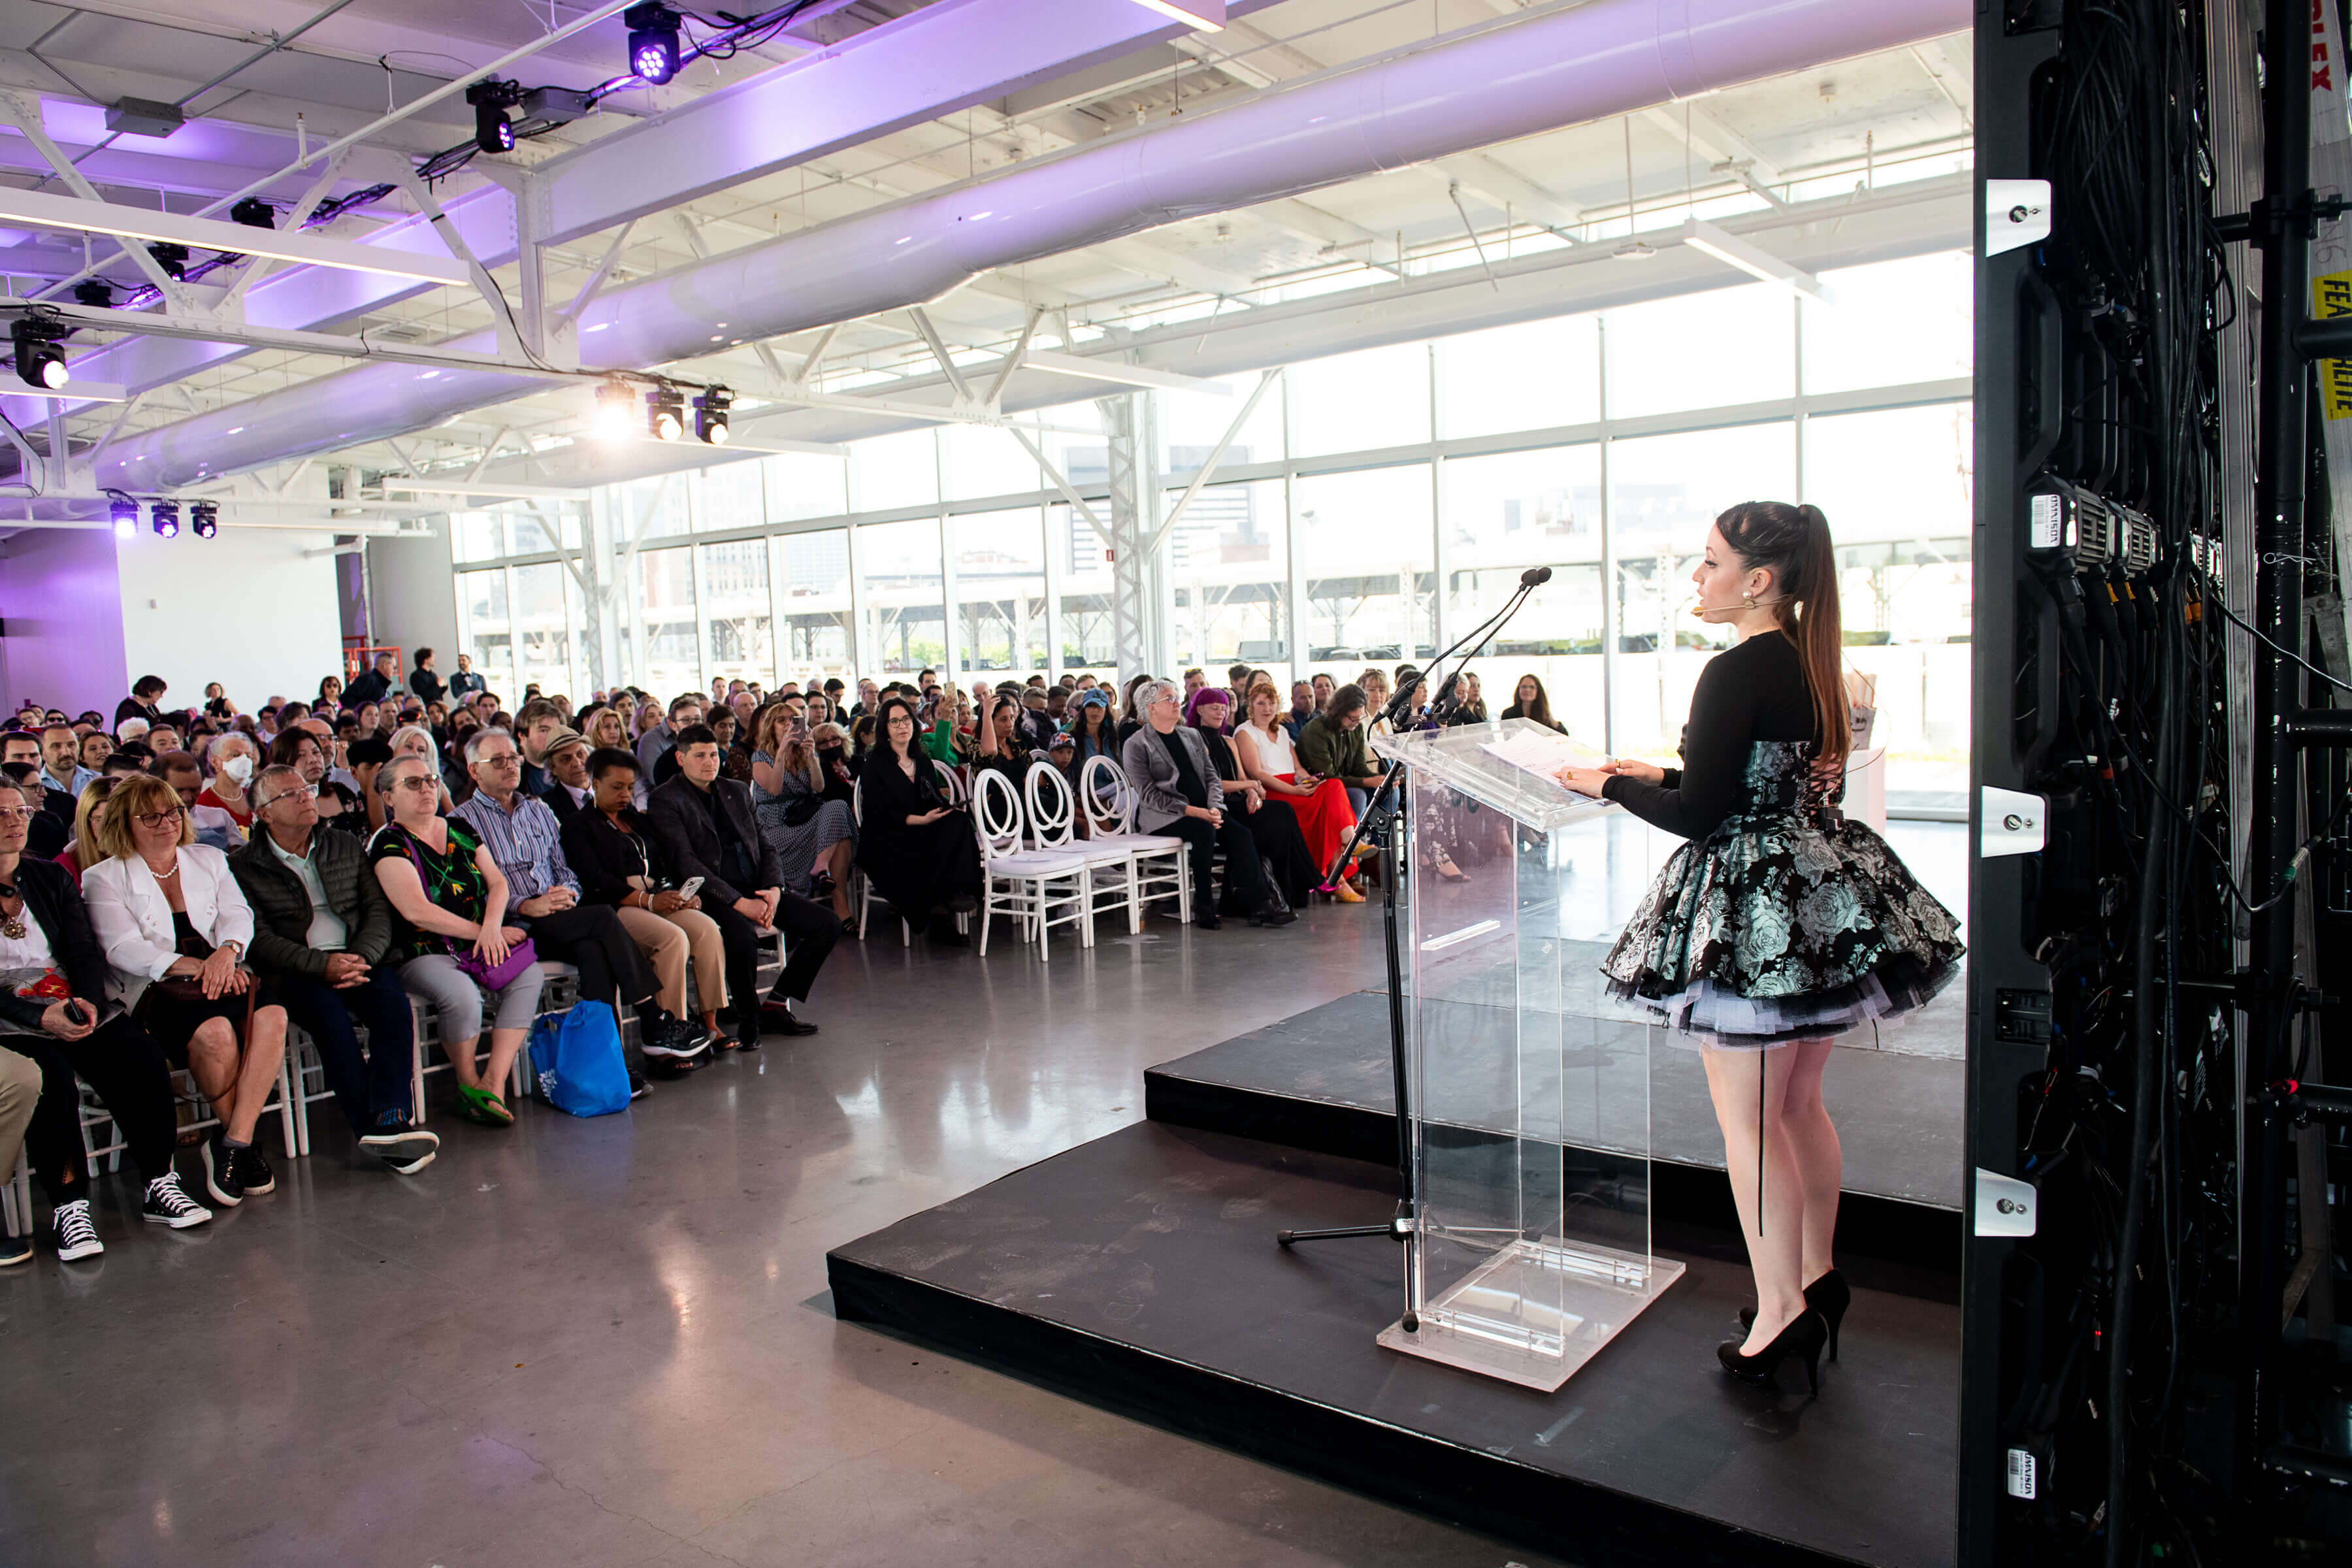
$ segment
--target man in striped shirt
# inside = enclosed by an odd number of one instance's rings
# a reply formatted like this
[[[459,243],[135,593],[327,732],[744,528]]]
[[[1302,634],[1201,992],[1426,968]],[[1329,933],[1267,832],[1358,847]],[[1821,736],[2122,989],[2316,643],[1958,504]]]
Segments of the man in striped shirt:
[[[610,907],[582,904],[580,885],[560,849],[560,823],[546,803],[520,792],[522,757],[512,737],[501,729],[483,728],[468,738],[464,755],[477,792],[451,815],[475,829],[509,884],[508,919],[528,931],[541,957],[572,963],[579,969],[581,996],[614,1006],[617,1025],[624,995],[640,1021],[644,1058],[679,1067],[708,1052],[710,1040],[701,1029],[664,1011],[656,1002],[657,976],[632,936]],[[633,1091],[642,1088],[642,1074],[634,1059],[630,1064]],[[666,924],[667,936],[684,945],[684,931]]]

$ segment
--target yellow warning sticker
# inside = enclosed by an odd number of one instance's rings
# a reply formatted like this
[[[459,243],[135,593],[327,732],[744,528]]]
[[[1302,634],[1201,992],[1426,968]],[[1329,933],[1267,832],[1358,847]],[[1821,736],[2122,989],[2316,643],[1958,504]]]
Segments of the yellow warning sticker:
[[[2330,421],[2352,417],[2352,360],[2330,359],[2319,362],[2318,367],[2324,417]],[[2352,316],[2352,271],[2342,271],[2315,277],[2313,280],[2314,314],[2320,319]]]

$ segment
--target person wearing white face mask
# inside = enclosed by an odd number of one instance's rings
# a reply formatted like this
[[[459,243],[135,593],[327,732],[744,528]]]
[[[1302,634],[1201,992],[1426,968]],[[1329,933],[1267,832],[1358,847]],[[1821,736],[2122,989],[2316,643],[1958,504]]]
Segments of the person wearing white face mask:
[[[213,776],[196,799],[191,817],[199,834],[226,834],[231,848],[248,837],[254,818],[247,788],[258,768],[258,752],[250,738],[238,731],[215,737],[205,755]]]

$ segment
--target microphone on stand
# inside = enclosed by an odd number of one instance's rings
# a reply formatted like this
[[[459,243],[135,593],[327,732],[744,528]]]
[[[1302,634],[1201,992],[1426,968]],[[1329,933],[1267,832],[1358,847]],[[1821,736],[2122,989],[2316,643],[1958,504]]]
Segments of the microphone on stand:
[[[1523,572],[1520,581],[1522,586],[1530,589],[1549,582],[1552,575],[1552,569],[1547,566],[1537,566]]]

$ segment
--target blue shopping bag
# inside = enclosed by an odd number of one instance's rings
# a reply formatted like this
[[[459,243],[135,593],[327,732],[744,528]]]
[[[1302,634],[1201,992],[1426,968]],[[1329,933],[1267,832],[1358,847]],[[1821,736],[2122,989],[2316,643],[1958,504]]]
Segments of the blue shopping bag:
[[[614,1013],[606,1004],[583,1000],[562,1014],[543,1016],[535,1021],[529,1038],[530,1054],[543,1098],[565,1113],[587,1119],[625,1110],[630,1101],[630,1088]]]

